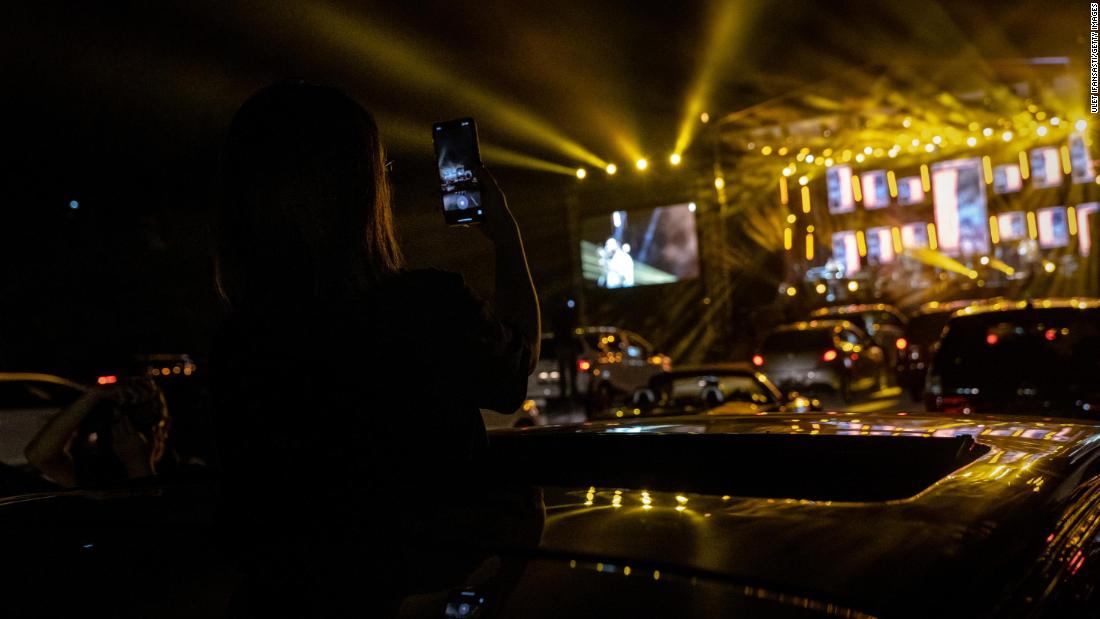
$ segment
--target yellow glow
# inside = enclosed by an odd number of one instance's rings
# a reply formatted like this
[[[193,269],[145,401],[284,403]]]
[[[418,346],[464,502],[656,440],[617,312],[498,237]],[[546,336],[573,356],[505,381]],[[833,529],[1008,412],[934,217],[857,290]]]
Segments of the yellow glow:
[[[576,169],[559,164],[547,161],[506,148],[483,142],[480,146],[480,152],[485,162],[495,164],[527,168],[555,173],[572,175],[576,174]]]
[[[1052,273],[1056,270],[1056,266],[1053,262],[1047,261],[1043,261],[1043,265],[1044,271],[1048,273]]]
[[[678,153],[674,153],[670,155],[669,160],[671,165],[675,166],[680,164],[682,160],[682,156]]]
[[[779,180],[779,184],[780,198],[781,204],[787,205],[789,200],[788,191],[787,179],[785,176],[781,176]]]
[[[807,260],[813,260],[814,254],[814,247],[813,234],[807,234],[805,240],[805,254]]]
[[[1075,127],[1078,132],[1084,132],[1087,128],[1087,123],[1084,119],[1080,119],[1075,122]]]
[[[792,286],[787,286],[786,291],[787,296],[792,297],[796,296],[797,292],[796,288]]]
[[[1026,151],[1021,151],[1019,154],[1020,169],[1021,177],[1024,180],[1028,179],[1030,171],[1028,157]]]
[[[761,150],[761,154],[764,155],[770,155],[772,151],[772,147],[768,145],[765,145]]]
[[[792,228],[788,227],[784,227],[784,249],[789,250],[792,248],[793,240],[792,241],[793,233]]]
[[[1013,133],[1010,131],[1005,131],[1002,135],[1002,139],[1006,142],[1007,142],[1011,141],[1013,137]]]
[[[578,168],[576,171],[576,175],[578,179],[582,179],[586,178],[587,174],[586,170],[583,168]]]
[[[710,100],[713,89],[717,82],[716,78],[730,59],[734,58],[737,45],[741,39],[739,28],[753,21],[744,5],[733,3],[715,4],[715,9],[708,17],[709,30],[703,48],[703,54],[689,88],[673,152],[684,153],[697,132],[699,125],[695,122],[695,118],[710,120],[703,108]]]
[[[851,180],[853,195],[853,199],[857,202],[862,202],[862,192],[860,180],[859,176],[853,173]]]
[[[865,236],[863,231],[859,229],[856,233],[857,246],[858,252],[861,257],[865,257],[867,254],[867,249]]]
[[[936,233],[936,228],[934,223],[930,222],[927,226],[928,235],[929,241],[929,248],[932,250],[936,250],[938,247],[938,239]]]
[[[783,169],[782,174],[784,177],[788,177],[792,175],[794,171],[789,167],[787,167]]]
[[[1070,174],[1072,170],[1069,150],[1067,145],[1063,145],[1060,150],[1061,154],[1062,167],[1065,174]]]
[[[802,209],[804,213],[810,213],[811,209],[810,192],[808,186],[803,186],[801,194],[802,202]]]
[[[850,292],[854,292],[858,291],[859,287],[859,285],[857,281],[853,280],[848,282],[847,287],[847,288]]]
[[[865,157],[863,153],[857,153],[855,157],[855,160],[860,163],[862,163],[865,159]]]
[[[798,179],[799,185],[803,186],[807,185],[809,180],[807,176],[802,176]]]
[[[608,175],[614,175],[617,171],[617,167],[614,163],[610,163],[606,166],[605,170]]]
[[[993,181],[993,177],[991,159],[988,155],[982,157],[984,176],[986,184],[991,184]]]
[[[897,184],[895,174],[893,170],[888,170],[887,175],[888,185],[890,196],[896,198],[898,194],[897,188]]]
[[[866,155],[871,155],[873,151],[873,147],[868,146],[864,148],[863,153]]]
[[[971,136],[967,138],[966,142],[969,147],[973,147],[976,146],[977,140],[975,137]]]
[[[1060,122],[1060,121],[1059,117],[1055,116],[1050,119],[1050,124],[1053,126],[1059,126]]]
[[[825,294],[827,290],[827,286],[823,283],[818,283],[815,287],[815,291],[819,294]]]
[[[623,572],[624,576],[628,576],[631,574],[632,570],[630,566],[625,566],[623,570]]]
[[[660,571],[658,570],[654,570],[653,575],[653,579],[655,580],[659,580],[660,578]]]
[[[896,254],[901,254],[903,250],[901,233],[900,232],[900,228],[896,226],[891,228],[891,233],[893,242],[894,250]]]
[[[784,147],[779,148],[777,152],[778,155],[783,156],[787,155],[789,151],[789,150],[786,146],[782,146]]]
[[[797,217],[793,214],[789,214],[787,218],[787,222],[791,224],[793,224],[797,221]]]
[[[1070,235],[1076,235],[1078,231],[1077,226],[1077,215],[1075,207],[1069,206],[1067,209],[1067,216],[1068,230]]]
[[[1048,131],[1047,127],[1044,125],[1040,125],[1036,130],[1036,134],[1040,137],[1044,137],[1047,135]]]
[[[925,151],[929,153],[932,153],[935,149],[935,145],[934,145],[930,143],[925,146]]]
[[[989,217],[989,228],[990,232],[991,240],[993,244],[997,244],[1000,242],[999,235],[999,226],[997,217],[994,215]]]
[[[710,118],[710,114],[706,112],[702,112],[700,115],[700,121],[705,124],[709,122]]]
[[[715,188],[718,190],[722,190],[725,186],[724,178],[720,177],[716,177],[714,181]]]
[[[1037,228],[1036,217],[1034,212],[1030,211],[1027,214],[1028,232],[1031,239],[1036,239],[1038,235]]]
[[[635,163],[636,168],[640,171],[646,170],[648,166],[648,161],[644,158],[639,158]]]
[[[988,127],[985,127],[982,132],[984,136],[988,138],[992,136],[994,132],[992,128]]]
[[[929,170],[927,164],[921,164],[920,169],[921,180],[922,186],[922,190],[926,193],[931,190]]]

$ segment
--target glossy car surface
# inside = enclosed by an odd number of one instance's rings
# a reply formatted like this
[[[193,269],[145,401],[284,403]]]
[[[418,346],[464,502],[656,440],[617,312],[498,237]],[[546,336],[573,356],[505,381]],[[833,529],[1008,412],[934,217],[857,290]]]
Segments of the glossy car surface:
[[[906,319],[903,313],[894,306],[879,303],[875,304],[860,304],[837,306],[817,309],[810,314],[810,319],[841,319],[850,321],[862,328],[882,349],[887,359],[887,364],[891,371],[897,366],[901,355],[899,351],[905,347]]]
[[[460,605],[485,617],[632,616],[874,617],[1095,616],[1096,542],[1100,526],[1100,426],[1050,418],[992,416],[956,418],[933,414],[760,413],[753,416],[707,416],[591,423],[578,427],[493,432],[486,462],[487,480],[537,488],[543,504],[528,534],[488,549],[497,558],[438,592],[406,599],[401,616],[455,616]],[[93,599],[118,616],[213,616],[224,608],[239,578],[214,549],[206,529],[212,517],[209,493],[195,485],[170,490],[150,488],[100,492],[46,493],[0,500],[0,535],[6,535],[7,563],[20,566],[5,601],[7,609],[50,611],[84,606],[94,593],[123,577],[133,594]],[[32,593],[56,588],[71,594],[40,597]],[[406,504],[388,502],[385,511],[400,510]],[[450,502],[437,502],[431,509],[454,509]]]
[[[857,325],[845,320],[826,320],[822,319],[780,326],[771,332],[764,340],[753,362],[784,391],[814,392],[824,389],[839,393],[846,400],[850,400],[853,393],[874,391],[884,384],[888,369],[883,351]]]
[[[23,466],[27,463],[24,451],[30,441],[46,423],[62,408],[78,398],[87,388],[77,383],[54,375],[31,373],[0,373],[0,463],[12,466]]]
[[[955,413],[999,411],[1027,414],[1057,415],[1095,419],[1100,406],[1100,301],[1089,299],[1046,299],[1024,302],[1007,302],[968,307],[954,314],[948,323],[929,370],[926,403],[929,409]]]

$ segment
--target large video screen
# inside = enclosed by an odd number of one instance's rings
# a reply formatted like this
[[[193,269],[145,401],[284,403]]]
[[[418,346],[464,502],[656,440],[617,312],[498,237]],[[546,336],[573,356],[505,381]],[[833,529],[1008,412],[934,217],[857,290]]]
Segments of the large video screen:
[[[1005,212],[998,216],[998,230],[1001,241],[1016,241],[1024,239],[1027,235],[1026,214],[1022,211]]]
[[[924,201],[925,195],[920,176],[910,176],[898,179],[897,183],[898,197],[898,204],[903,205],[909,205],[918,204]]]
[[[1067,213],[1065,208],[1060,206],[1038,209],[1037,213],[1038,227],[1038,237],[1040,248],[1047,249],[1067,246],[1069,242]]]
[[[901,226],[902,247],[906,249],[929,248],[928,224],[921,222],[914,222]]]
[[[612,289],[668,283],[699,277],[699,259],[694,202],[643,210],[617,211],[607,215],[586,219],[582,224],[581,256],[583,278],[589,283],[601,288]]]
[[[860,179],[864,209],[874,209],[887,207],[890,203],[890,198],[887,174],[886,170],[877,170],[861,174]]]
[[[867,253],[868,261],[872,264],[888,264],[894,261],[896,256],[892,240],[891,228],[887,226],[870,228],[866,233]]]
[[[832,236],[832,249],[833,251],[832,260],[842,265],[846,276],[850,276],[860,270],[861,266],[860,257],[858,253],[858,248],[856,234],[854,231],[835,232]]]
[[[1075,183],[1083,183],[1092,182],[1095,177],[1093,165],[1083,138],[1081,134],[1072,134],[1069,139],[1069,146],[1072,175],[1072,181]]]
[[[1018,164],[1006,164],[994,167],[993,180],[994,193],[1003,194],[1022,190],[1022,178],[1020,168]]]
[[[954,257],[989,254],[991,241],[988,227],[985,187],[980,159],[973,158],[947,161],[935,164],[932,169],[932,179],[933,200],[939,250]]]

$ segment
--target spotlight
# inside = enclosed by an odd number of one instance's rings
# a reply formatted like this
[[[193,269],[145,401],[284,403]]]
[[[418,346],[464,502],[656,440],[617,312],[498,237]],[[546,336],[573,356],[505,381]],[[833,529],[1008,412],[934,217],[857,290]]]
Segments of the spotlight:
[[[715,188],[719,190],[721,190],[725,187],[725,183],[723,178],[721,177],[716,177],[714,181]]]
[[[803,186],[807,185],[809,180],[807,176],[801,176],[799,179],[799,184]]]
[[[805,161],[808,163],[813,163],[815,159],[813,155],[811,154],[806,156]]]
[[[966,142],[969,147],[973,147],[976,146],[977,140],[975,137],[971,136],[967,138]]]
[[[1053,273],[1056,269],[1055,263],[1048,261],[1043,261],[1043,269],[1048,273]]]
[[[786,294],[791,297],[796,296],[797,292],[796,288],[792,286],[788,286],[786,289]]]
[[[789,168],[784,168],[782,172],[783,176],[788,177],[794,172],[788,167]]]
[[[768,145],[765,145],[761,150],[761,154],[766,155],[770,155],[772,151],[772,147]]]
[[[578,168],[576,171],[576,176],[578,179],[582,179],[586,178],[587,174],[586,170],[583,168]]]
[[[1011,131],[1005,131],[1002,135],[1002,139],[1006,142],[1008,142],[1012,140],[1013,134]]]
[[[613,163],[609,163],[606,167],[606,173],[609,175],[614,175],[617,171],[617,166]]]
[[[982,132],[985,137],[991,137],[993,134],[993,129],[989,127],[985,127]]]
[[[936,145],[940,145],[942,141],[942,137],[938,135],[937,135],[933,137],[932,142]]]
[[[1080,119],[1075,122],[1075,127],[1077,131],[1082,132],[1087,129],[1087,123],[1084,119]]]
[[[680,164],[682,159],[680,153],[672,153],[669,158],[671,165],[675,166]]]
[[[1060,118],[1055,116],[1056,117],[1051,117],[1050,122],[1051,126],[1059,126],[1060,122]]]
[[[702,112],[700,115],[700,121],[705,124],[709,122],[710,118],[710,114],[706,112]]]
[[[865,155],[871,155],[873,151],[873,148],[869,146],[866,146],[863,151]]]
[[[864,161],[865,157],[863,153],[857,153],[855,158],[857,162],[861,163]]]
[[[930,143],[925,145],[925,151],[929,153],[933,152],[935,149],[935,145]]]
[[[1047,127],[1043,125],[1039,125],[1041,126],[1037,127],[1036,132],[1038,136],[1043,137],[1047,135],[1048,131]]]
[[[853,280],[848,282],[847,287],[847,288],[850,292],[854,292],[858,291],[859,287],[859,285],[857,281]]]
[[[640,158],[635,162],[636,168],[640,171],[644,171],[648,166],[648,162],[645,158]]]

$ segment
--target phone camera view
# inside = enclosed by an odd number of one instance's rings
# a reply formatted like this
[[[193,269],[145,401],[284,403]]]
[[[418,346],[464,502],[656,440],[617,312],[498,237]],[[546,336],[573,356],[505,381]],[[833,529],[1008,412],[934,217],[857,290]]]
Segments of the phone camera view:
[[[435,124],[433,133],[440,179],[445,220],[451,224],[464,224],[480,222],[483,218],[479,181],[474,172],[480,161],[475,123],[471,118]]]

